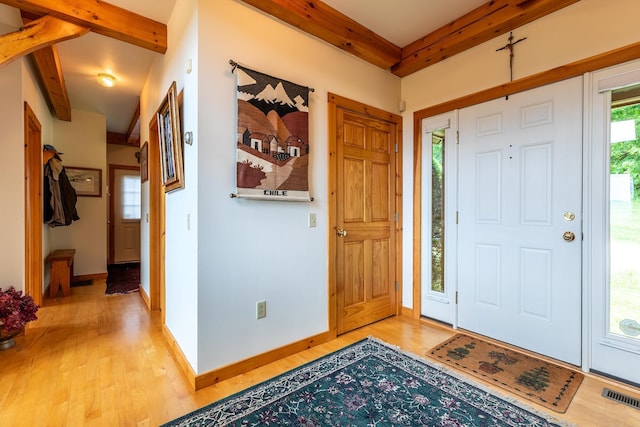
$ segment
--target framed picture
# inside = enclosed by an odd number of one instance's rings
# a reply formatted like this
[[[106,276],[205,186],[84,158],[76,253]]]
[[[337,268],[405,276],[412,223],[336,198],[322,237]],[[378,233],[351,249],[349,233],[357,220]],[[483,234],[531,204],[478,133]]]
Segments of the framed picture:
[[[141,183],[148,181],[148,143],[146,140],[140,150],[140,173]]]
[[[65,171],[68,178],[77,195],[77,196],[92,197],[102,197],[102,169],[87,168],[70,166],[65,166]]]
[[[157,112],[157,116],[160,150],[160,155],[162,175],[162,182],[166,192],[184,187],[183,168],[183,151],[176,88],[175,80],[171,85]]]

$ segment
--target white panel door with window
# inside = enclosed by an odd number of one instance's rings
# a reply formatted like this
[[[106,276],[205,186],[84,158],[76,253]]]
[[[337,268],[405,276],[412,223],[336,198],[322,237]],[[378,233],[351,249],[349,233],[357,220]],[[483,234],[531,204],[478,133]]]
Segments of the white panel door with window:
[[[141,213],[140,190],[140,175],[138,171],[123,169],[114,169],[114,188],[112,192],[114,199],[114,263],[136,262],[140,262],[140,225]]]
[[[577,365],[581,363],[581,218],[582,78],[575,78],[551,85],[459,110],[459,173],[458,286],[459,295],[458,318],[459,327]]]

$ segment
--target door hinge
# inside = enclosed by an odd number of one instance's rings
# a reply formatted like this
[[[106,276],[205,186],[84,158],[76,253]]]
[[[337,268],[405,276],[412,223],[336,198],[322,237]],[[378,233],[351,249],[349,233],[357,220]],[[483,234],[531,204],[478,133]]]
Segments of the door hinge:
[[[459,135],[459,131],[456,131],[456,144],[459,144],[460,140]]]
[[[455,303],[457,306],[458,302],[458,291],[456,291],[455,296]]]
[[[397,143],[395,145],[395,152],[398,153],[399,147]]]
[[[458,224],[459,222],[458,223],[459,217],[459,212],[456,212],[456,216],[455,223]]]
[[[398,214],[396,211],[394,215],[395,220],[396,224],[398,221]]]
[[[399,288],[397,280],[395,283],[395,291],[398,291],[398,286]]]

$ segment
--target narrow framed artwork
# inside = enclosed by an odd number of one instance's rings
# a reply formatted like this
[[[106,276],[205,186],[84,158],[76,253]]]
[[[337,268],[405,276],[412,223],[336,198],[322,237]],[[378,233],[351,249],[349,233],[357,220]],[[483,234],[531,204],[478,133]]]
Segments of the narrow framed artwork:
[[[148,143],[146,140],[140,150],[140,173],[141,183],[148,181]]]
[[[175,80],[171,85],[157,112],[157,117],[160,148],[160,155],[162,174],[162,182],[166,192],[172,191],[184,187],[182,145],[181,130],[177,100],[176,84]]]
[[[100,169],[69,166],[66,165],[64,169],[72,187],[74,188],[77,196],[90,197],[102,197],[102,170]]]

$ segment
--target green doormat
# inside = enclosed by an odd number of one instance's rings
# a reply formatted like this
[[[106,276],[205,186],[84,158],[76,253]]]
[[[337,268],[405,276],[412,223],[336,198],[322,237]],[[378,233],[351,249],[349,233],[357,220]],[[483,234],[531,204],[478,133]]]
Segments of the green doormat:
[[[546,414],[534,413],[501,398],[481,386],[472,384],[451,373],[447,373],[412,354],[406,353],[376,339],[368,338],[260,384],[193,412],[169,423],[164,426],[428,426],[557,426]]]
[[[437,346],[426,354],[439,361],[454,367],[468,374],[481,378],[550,409],[562,413],[566,412],[569,405],[584,377],[581,373],[571,370],[483,340],[463,334],[459,334]]]

